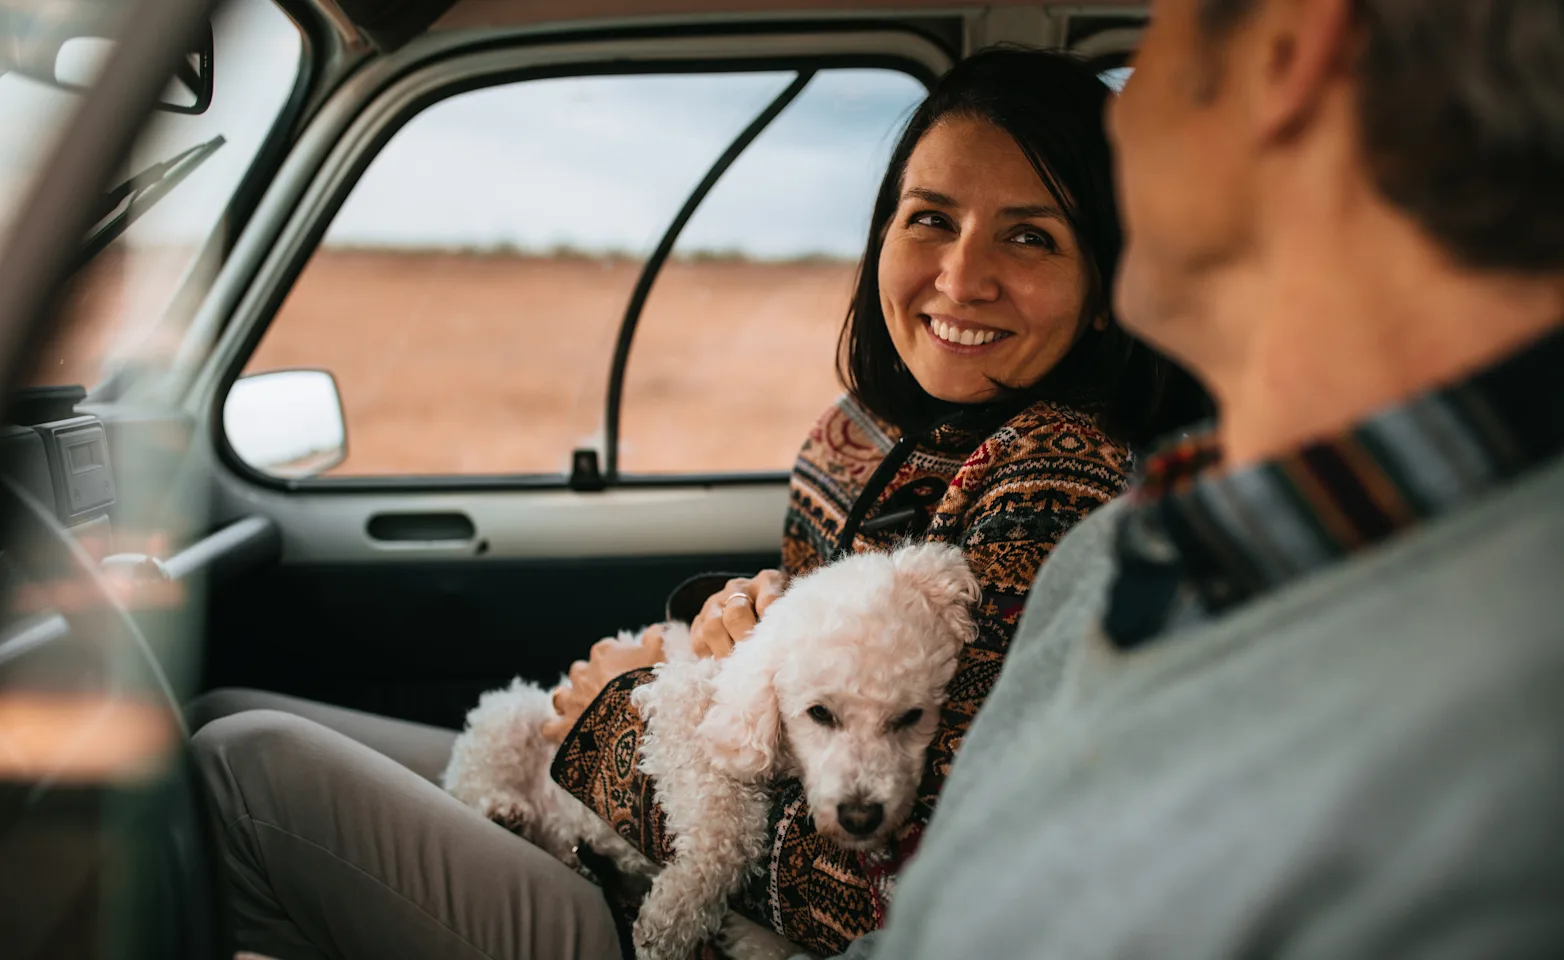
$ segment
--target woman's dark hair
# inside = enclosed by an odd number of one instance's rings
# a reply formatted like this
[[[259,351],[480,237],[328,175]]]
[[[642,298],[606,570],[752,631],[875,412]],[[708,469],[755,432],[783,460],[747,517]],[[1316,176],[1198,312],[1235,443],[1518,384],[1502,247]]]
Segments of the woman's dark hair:
[[[870,411],[906,431],[921,429],[957,407],[937,400],[923,390],[896,352],[883,315],[878,278],[880,254],[887,229],[897,207],[909,158],[926,133],[941,121],[953,118],[985,120],[1014,138],[1058,203],[1079,242],[1088,285],[1085,319],[1108,318],[1107,330],[1098,331],[1090,324],[1068,353],[1035,384],[1003,384],[997,402],[1009,409],[1044,399],[1094,413],[1105,431],[1122,442],[1135,445],[1210,414],[1206,393],[1181,369],[1126,333],[1111,313],[1111,292],[1122,244],[1103,115],[1111,92],[1085,64],[1066,54],[1003,45],[975,53],[945,73],[911,117],[894,150],[874,204],[867,243],[840,342],[839,375],[846,389]]]

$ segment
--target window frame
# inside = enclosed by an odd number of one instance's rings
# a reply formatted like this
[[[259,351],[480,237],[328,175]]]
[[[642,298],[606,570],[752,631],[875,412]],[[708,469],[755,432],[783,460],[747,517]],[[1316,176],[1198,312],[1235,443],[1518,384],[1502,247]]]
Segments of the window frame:
[[[931,36],[899,24],[787,24],[698,35],[650,31],[651,38],[682,40],[665,53],[646,48],[646,37],[591,41],[590,37],[498,47],[485,45],[433,60],[425,69],[411,71],[364,99],[300,199],[267,264],[256,274],[255,285],[239,308],[219,349],[221,364],[209,404],[213,447],[221,464],[249,484],[274,490],[341,493],[430,492],[732,486],[786,482],[787,471],[639,475],[604,471],[594,478],[575,471],[546,474],[451,474],[287,479],[268,475],[241,460],[228,441],[221,413],[227,394],[255,352],[344,203],[374,159],[410,120],[442,101],[475,90],[542,79],[659,74],[791,72],[798,76],[834,69],[891,69],[929,87],[939,74],[931,62],[953,63],[955,56]],[[606,392],[603,460],[616,467],[618,435],[609,436],[609,408],[623,399],[623,379],[633,347],[634,323],[626,323],[645,304],[632,295],[622,313]],[[835,52],[758,52],[748,55],[719,49],[708,55],[676,49],[701,45],[762,47],[757,33],[781,43],[773,45],[803,47],[830,37],[848,48]],[[595,55],[559,57],[555,62],[525,62],[548,48],[586,39]],[[778,117],[774,114],[722,163],[714,163],[713,184]],[[655,263],[649,254],[637,287],[649,292],[666,261]],[[670,249],[678,231],[663,239]],[[249,306],[249,323],[241,314]]]

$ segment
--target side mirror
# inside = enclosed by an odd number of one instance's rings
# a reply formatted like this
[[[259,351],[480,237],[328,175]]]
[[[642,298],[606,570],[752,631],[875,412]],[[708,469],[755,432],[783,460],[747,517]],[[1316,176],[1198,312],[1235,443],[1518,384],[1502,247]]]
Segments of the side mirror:
[[[224,403],[223,422],[225,435],[235,454],[248,466],[270,476],[285,479],[300,479],[318,476],[343,462],[347,455],[345,422],[339,393],[333,375],[323,370],[300,369],[268,372],[242,377],[233,384]]]
[[[0,46],[8,55],[0,55],[0,67],[13,69],[26,76],[64,89],[82,89],[90,87],[97,81],[113,52],[116,41],[95,34],[96,25],[86,16],[66,16],[56,23],[27,19],[18,12],[0,18]],[[210,107],[213,93],[213,35],[208,22],[203,27],[199,40],[180,62],[170,83],[157,102],[158,109],[183,114],[202,114]]]

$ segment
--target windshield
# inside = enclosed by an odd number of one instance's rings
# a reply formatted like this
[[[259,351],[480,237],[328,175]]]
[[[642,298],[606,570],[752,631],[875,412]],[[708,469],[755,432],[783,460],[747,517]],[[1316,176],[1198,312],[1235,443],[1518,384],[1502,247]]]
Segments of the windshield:
[[[77,273],[51,341],[44,347],[24,385],[81,385],[93,391],[120,365],[131,362],[164,362],[178,342],[188,317],[169,313],[169,304],[183,287],[209,283],[218,264],[210,258],[198,262],[200,250],[217,233],[223,213],[289,97],[298,75],[302,47],[297,27],[271,0],[232,0],[221,7],[212,20],[214,89],[210,106],[200,115],[158,112],[135,145],[120,178],[144,188],[152,177],[138,176],[167,166],[168,174],[133,198],[124,233],[100,229],[82,240],[89,260]],[[11,69],[0,78],[0,226],[8,222],[80,95]],[[105,217],[108,222],[127,212],[123,203]],[[38,2],[39,10],[59,6]]]

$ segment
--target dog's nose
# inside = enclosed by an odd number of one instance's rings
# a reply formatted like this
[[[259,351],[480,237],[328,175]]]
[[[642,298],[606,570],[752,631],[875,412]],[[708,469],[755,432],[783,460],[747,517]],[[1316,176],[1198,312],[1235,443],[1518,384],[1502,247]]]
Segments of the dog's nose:
[[[854,803],[840,803],[837,808],[837,817],[844,829],[852,835],[860,837],[870,835],[883,823],[884,815],[883,804],[854,802]]]

